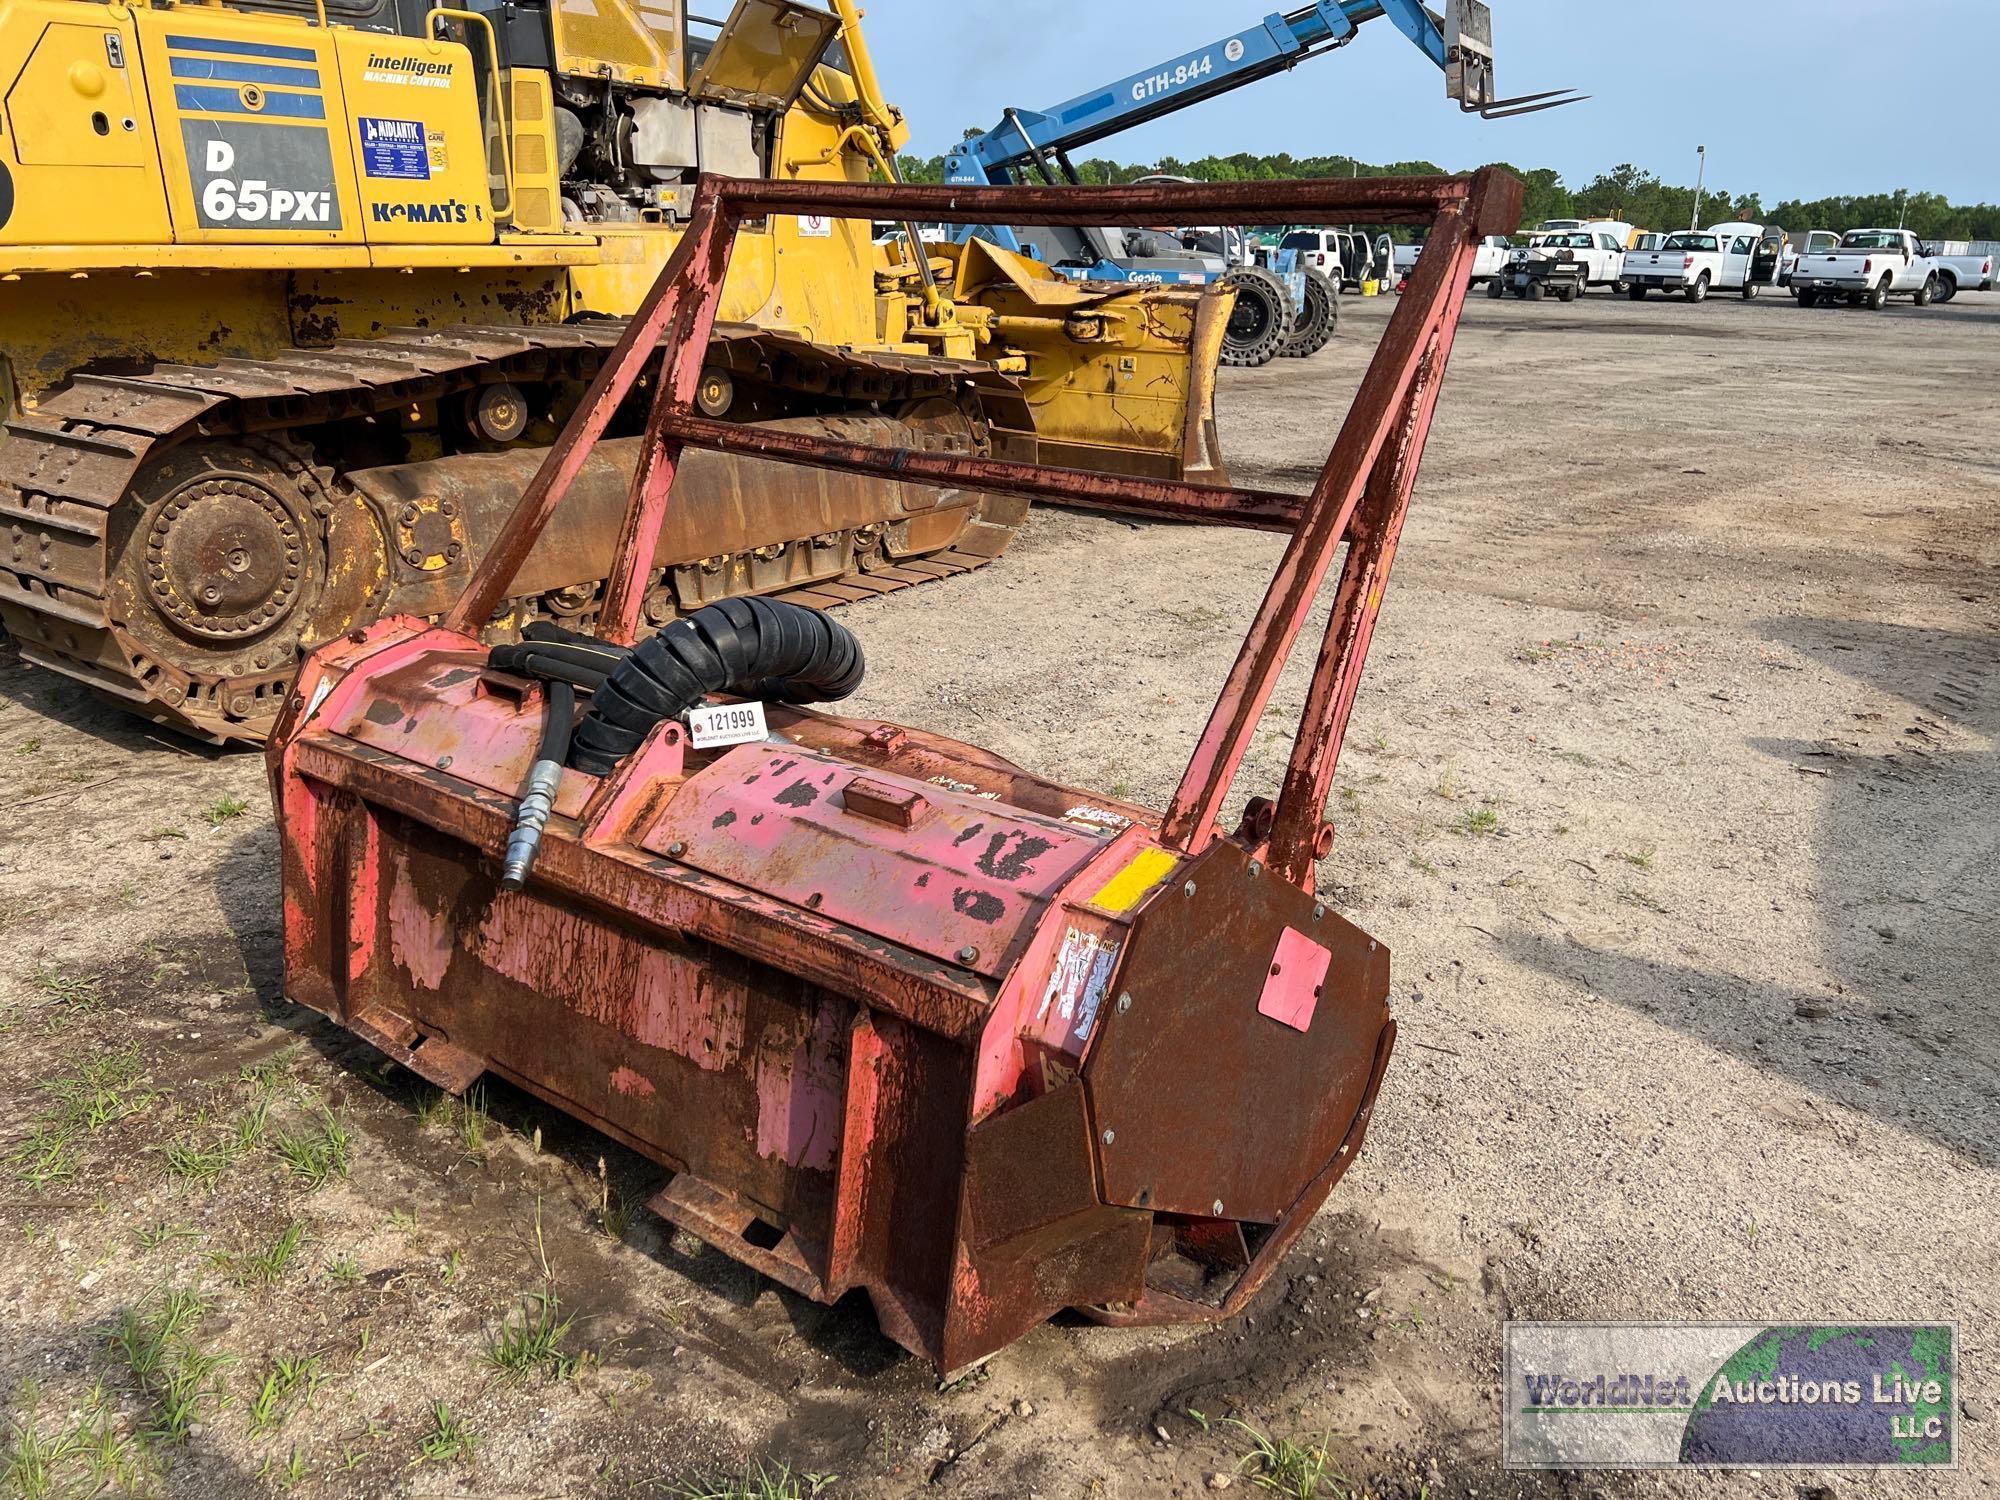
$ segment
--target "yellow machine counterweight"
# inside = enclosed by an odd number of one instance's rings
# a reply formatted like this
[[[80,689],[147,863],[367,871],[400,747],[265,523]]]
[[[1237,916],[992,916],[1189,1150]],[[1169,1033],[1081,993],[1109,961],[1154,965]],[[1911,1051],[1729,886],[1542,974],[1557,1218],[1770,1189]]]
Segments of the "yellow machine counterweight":
[[[261,739],[310,648],[388,613],[433,614],[454,596],[675,245],[702,175],[857,181],[889,174],[908,127],[880,95],[851,0],[831,12],[793,0],[740,0],[714,35],[699,35],[676,0],[462,9],[403,0],[326,0],[324,17],[241,6],[8,0],[0,19],[0,619],[24,656],[188,733],[219,741]],[[913,229],[775,214],[741,228],[700,394],[706,415],[888,445],[1018,457],[1159,478],[1223,479],[1213,434],[1213,380],[1227,297],[1163,288],[1084,290],[994,246],[922,248]],[[650,625],[734,593],[840,603],[967,570],[1000,554],[1024,516],[1026,501],[781,469],[714,453],[684,475],[644,605]],[[502,638],[534,619],[594,620],[645,405],[642,399],[600,450],[492,625]]]

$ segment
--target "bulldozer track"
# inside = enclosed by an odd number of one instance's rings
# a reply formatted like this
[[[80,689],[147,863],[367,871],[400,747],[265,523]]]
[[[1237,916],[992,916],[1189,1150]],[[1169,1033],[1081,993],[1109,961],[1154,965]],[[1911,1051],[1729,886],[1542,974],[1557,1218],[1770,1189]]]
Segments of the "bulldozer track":
[[[308,503],[323,514],[335,475],[285,439],[296,430],[433,403],[483,384],[591,380],[625,328],[622,319],[533,327],[472,325],[387,330],[381,338],[348,339],[263,360],[228,359],[213,365],[159,365],[143,375],[80,373],[34,408],[6,422],[0,450],[0,618],[24,660],[65,676],[183,732],[216,742],[260,743],[298,670],[293,659],[261,672],[206,676],[160,660],[114,618],[112,592],[115,514],[145,466],[183,444],[216,438],[251,443],[296,474]],[[1000,555],[1014,528],[975,520],[959,543],[929,556],[894,561],[862,555],[860,571],[773,595],[825,609],[968,572]],[[990,377],[990,368],[958,361],[840,352],[838,358],[878,384],[913,377]],[[748,328],[717,328],[718,344],[761,339],[782,356],[827,351]]]

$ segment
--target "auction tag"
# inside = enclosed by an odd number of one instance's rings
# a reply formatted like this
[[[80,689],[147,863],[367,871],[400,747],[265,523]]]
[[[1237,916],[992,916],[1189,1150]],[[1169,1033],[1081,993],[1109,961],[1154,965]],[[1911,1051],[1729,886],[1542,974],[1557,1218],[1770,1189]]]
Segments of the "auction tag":
[[[694,749],[706,749],[764,740],[768,735],[763,703],[753,702],[707,705],[690,709],[686,715]]]

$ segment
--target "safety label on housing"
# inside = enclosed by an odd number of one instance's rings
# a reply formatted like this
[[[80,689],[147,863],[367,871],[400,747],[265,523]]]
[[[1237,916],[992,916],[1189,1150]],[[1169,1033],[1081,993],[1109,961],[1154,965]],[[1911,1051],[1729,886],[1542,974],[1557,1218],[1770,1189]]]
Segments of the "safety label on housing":
[[[1508,1468],[1781,1467],[1837,1468],[1957,1467],[1956,1327],[1952,1324],[1518,1323],[1506,1324],[1503,1359],[1503,1453]]]

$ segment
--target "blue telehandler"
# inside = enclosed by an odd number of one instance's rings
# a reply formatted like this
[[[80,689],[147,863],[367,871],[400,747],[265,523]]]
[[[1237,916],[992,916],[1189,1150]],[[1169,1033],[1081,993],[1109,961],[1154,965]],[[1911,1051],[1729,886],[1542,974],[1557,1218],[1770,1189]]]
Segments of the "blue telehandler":
[[[1080,183],[1073,155],[1106,137],[1270,77],[1348,44],[1366,22],[1386,17],[1445,74],[1447,96],[1464,110],[1492,120],[1552,108],[1586,97],[1565,89],[1503,99],[1495,94],[1491,7],[1482,0],[1450,0],[1442,17],[1417,0],[1319,0],[1044,110],[1006,109],[999,125],[961,141],[946,157],[944,180],[949,184]],[[1237,293],[1221,355],[1227,365],[1260,365],[1279,355],[1305,357],[1325,346],[1337,328],[1339,281],[1282,249],[1267,268],[1252,264],[1242,234],[1232,226],[1133,229],[1110,227],[1015,228],[978,226],[976,232],[1007,249],[1026,251],[1076,280],[1231,284]],[[974,226],[958,226],[954,238],[971,238]]]

